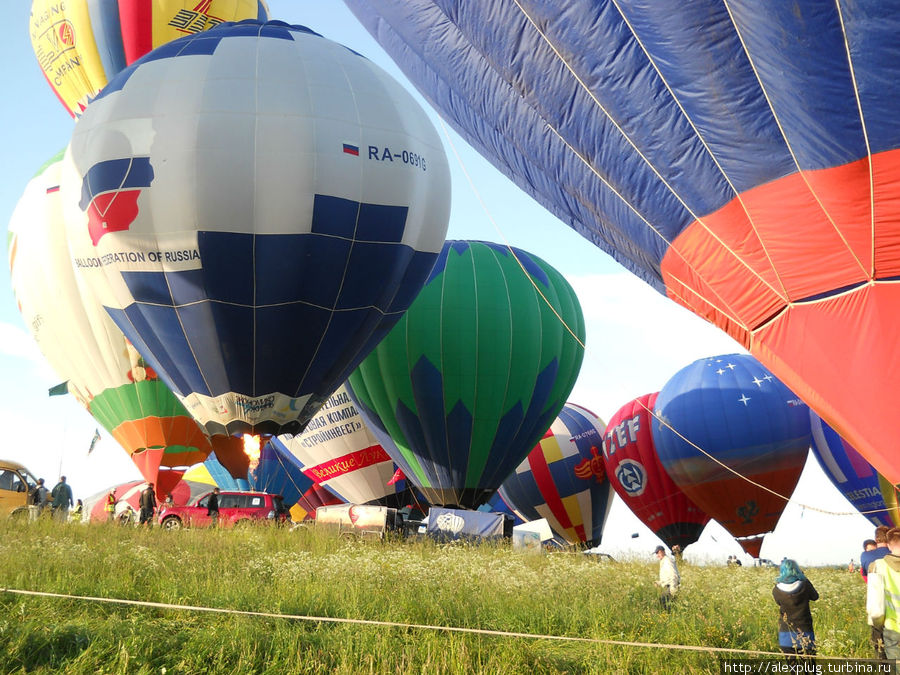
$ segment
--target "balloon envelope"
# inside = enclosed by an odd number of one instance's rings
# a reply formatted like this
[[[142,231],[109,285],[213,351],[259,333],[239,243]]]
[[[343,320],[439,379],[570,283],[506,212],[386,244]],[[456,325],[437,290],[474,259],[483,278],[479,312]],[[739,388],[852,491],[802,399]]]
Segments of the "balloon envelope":
[[[426,280],[444,240],[449,216],[449,170],[439,137],[424,111],[401,86],[365,58],[304,28],[278,23],[242,22],[181,39],[158,48],[113,79],[77,122],[66,158],[67,225],[74,264],[122,330],[210,434],[298,432],[402,314]]]
[[[812,429],[812,451],[826,475],[845,498],[871,522],[876,526],[896,527],[900,520],[896,488],[814,412],[810,410],[810,418]]]
[[[357,504],[376,503],[392,507],[405,506],[412,501],[407,480],[403,478],[392,482],[397,470],[396,465],[362,418],[350,397],[345,384],[337,389],[313,418],[301,435],[282,435],[279,440],[302,467],[307,476],[346,501]]]
[[[801,474],[810,446],[810,426],[807,406],[750,355],[732,354],[698,360],[675,374],[660,391],[654,408],[653,439],[662,465],[675,483],[691,500],[735,537],[752,537],[738,541],[749,554],[758,558],[763,536],[774,528]],[[774,491],[776,495],[749,482],[745,477]]]
[[[900,200],[900,125],[894,104],[900,97],[900,63],[895,54],[900,18],[895,5],[878,0],[826,3],[815,0],[776,3],[760,0],[557,1],[471,2],[460,0],[346,0],[352,10],[444,118],[501,171],[561,219],[664,294],[727,331],[824,418],[894,483],[900,482],[900,463],[892,414],[876,414],[890,405],[900,369],[896,346],[900,338]]]
[[[670,548],[678,544],[683,548],[697,541],[710,518],[682,492],[665,471],[655,448],[652,432],[653,419],[652,414],[658,393],[640,396],[621,407],[611,418],[605,430],[602,449],[604,466],[612,487],[632,512],[643,523]]]
[[[160,471],[160,467],[186,467],[206,458],[211,450],[207,436],[155,372],[140,356],[98,303],[89,289],[80,284],[71,265],[64,226],[60,190],[61,157],[57,156],[47,163],[29,183],[9,223],[9,245],[11,281],[23,319],[50,365],[67,384],[67,389],[116,440],[129,454],[147,481],[157,483],[159,489],[177,483],[181,474]]]
[[[29,25],[32,48],[48,83],[69,113],[74,116],[79,115],[112,77],[152,49],[180,37],[210,29],[225,21],[239,21],[243,19],[268,19],[265,0],[66,0],[33,0]]]
[[[390,456],[432,505],[475,507],[485,502],[535,445],[558,414],[575,383],[583,357],[584,321],[576,295],[561,274],[535,255],[487,242],[447,241],[429,281],[399,323],[354,372],[348,381],[355,404]]]
[[[500,496],[522,519],[528,521],[545,518],[556,535],[570,544],[592,547],[599,545],[614,494],[610,486],[599,451],[603,438],[604,423],[593,412],[572,403],[566,403],[543,438],[499,488]]]

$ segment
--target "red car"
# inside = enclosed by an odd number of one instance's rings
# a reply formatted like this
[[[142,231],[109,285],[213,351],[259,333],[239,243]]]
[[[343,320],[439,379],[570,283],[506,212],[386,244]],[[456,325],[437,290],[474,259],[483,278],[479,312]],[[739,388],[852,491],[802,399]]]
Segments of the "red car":
[[[228,527],[263,522],[282,523],[289,519],[289,511],[284,506],[282,496],[259,492],[221,491],[219,495],[219,527]],[[211,519],[207,514],[207,506],[211,491],[200,496],[192,502],[183,506],[161,506],[158,516],[158,520],[162,528],[172,530],[187,527],[207,527],[211,525]]]

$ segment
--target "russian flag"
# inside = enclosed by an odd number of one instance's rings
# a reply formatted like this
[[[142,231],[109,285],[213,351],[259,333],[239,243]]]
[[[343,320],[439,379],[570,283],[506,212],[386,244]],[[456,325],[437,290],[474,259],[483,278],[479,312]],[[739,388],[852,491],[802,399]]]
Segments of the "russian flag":
[[[343,143],[343,152],[355,156],[359,156],[359,147],[351,144]]]

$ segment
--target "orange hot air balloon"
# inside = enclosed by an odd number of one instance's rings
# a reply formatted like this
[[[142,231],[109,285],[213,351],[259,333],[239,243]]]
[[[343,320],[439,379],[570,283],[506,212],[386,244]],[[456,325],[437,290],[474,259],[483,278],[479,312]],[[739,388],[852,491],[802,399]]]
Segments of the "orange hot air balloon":
[[[467,0],[345,0],[347,4],[440,114],[478,151],[552,213],[662,293],[732,335],[893,483],[900,483],[900,459],[892,410],[900,363],[900,131],[895,103],[900,99],[900,60],[896,55],[900,16],[895,3],[873,0],[846,2],[745,0],[557,1],[474,2]]]

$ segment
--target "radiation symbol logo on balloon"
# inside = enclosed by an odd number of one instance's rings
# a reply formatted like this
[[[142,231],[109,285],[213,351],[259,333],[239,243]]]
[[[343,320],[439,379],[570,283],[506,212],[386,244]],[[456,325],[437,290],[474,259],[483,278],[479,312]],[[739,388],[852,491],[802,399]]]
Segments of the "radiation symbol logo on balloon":
[[[646,473],[644,468],[641,463],[630,459],[625,459],[620,462],[617,467],[615,473],[617,479],[629,496],[636,497],[643,494],[647,486]]]

